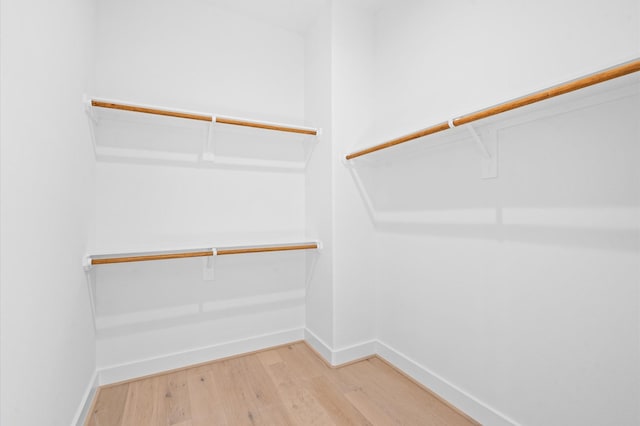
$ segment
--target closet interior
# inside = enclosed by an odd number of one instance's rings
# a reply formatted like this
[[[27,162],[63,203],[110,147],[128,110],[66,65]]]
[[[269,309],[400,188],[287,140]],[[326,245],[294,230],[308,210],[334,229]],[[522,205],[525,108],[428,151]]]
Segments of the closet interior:
[[[478,423],[490,425],[548,424],[629,425],[640,423],[640,56],[640,8],[637,0],[614,0],[613,4],[540,2],[375,0],[233,1],[73,0],[77,7],[71,15],[50,12],[64,21],[55,26],[42,16],[36,20],[59,44],[61,74],[3,86],[3,102],[21,112],[2,121],[2,126],[29,151],[16,162],[3,153],[3,216],[14,219],[3,223],[3,294],[4,324],[21,323],[24,329],[6,334],[2,357],[45,371],[45,361],[20,349],[43,342],[60,367],[51,373],[51,383],[66,383],[51,417],[58,424],[82,424],[99,387],[300,341],[335,368],[376,355]],[[32,415],[33,424],[43,424],[43,417],[19,398],[3,405],[3,423]],[[23,276],[35,252],[5,249],[41,239],[42,265],[27,282]],[[54,50],[23,36],[26,29],[5,27],[51,62]],[[35,99],[46,112],[40,125],[31,125],[33,110],[23,99]],[[8,384],[23,383],[15,370],[2,367]],[[51,225],[32,221],[34,212],[49,217]],[[42,68],[42,61],[28,57],[32,72]],[[66,330],[59,342],[50,339],[53,329]],[[57,108],[43,102],[60,97]]]
[[[506,285],[518,275],[508,269],[506,246],[527,241],[535,247],[613,244],[617,251],[633,250],[621,235],[581,235],[555,229],[583,220],[582,228],[606,214],[563,209],[560,197],[572,197],[570,188],[535,187],[535,176],[580,187],[593,173],[578,160],[570,177],[559,163],[579,153],[624,168],[625,159],[607,158],[605,141],[591,143],[586,134],[596,116],[618,129],[627,156],[636,151],[632,121],[618,126],[617,120],[630,119],[637,101],[639,59],[576,71],[562,82],[554,72],[546,80],[532,78],[527,90],[511,93],[497,81],[498,94],[477,96],[472,104],[452,101],[440,113],[437,102],[420,93],[414,101],[428,104],[426,117],[452,117],[419,131],[405,131],[426,124],[418,108],[408,114],[401,97],[390,111],[378,107],[370,89],[406,91],[395,81],[385,81],[385,66],[375,62],[391,56],[367,36],[375,19],[369,15],[356,19],[345,9],[349,22],[321,14],[303,36],[261,23],[250,30],[251,37],[230,40],[211,60],[185,58],[175,41],[171,53],[183,57],[194,76],[190,85],[182,83],[159,93],[156,82],[130,77],[130,71],[166,67],[154,81],[188,74],[185,69],[151,54],[139,54],[124,74],[98,73],[95,91],[84,98],[96,160],[96,229],[85,263],[95,319],[98,372],[104,384],[303,339],[334,366],[377,353],[483,423],[502,416],[459,395],[484,395],[485,389],[457,375],[472,374],[475,363],[433,363],[446,379],[439,381],[407,360],[431,360],[429,338],[443,346],[443,353],[468,346],[492,327],[509,336],[508,325],[491,325],[507,313],[486,316],[485,309],[503,311],[502,298],[517,297]],[[142,39],[135,50],[105,34],[99,41],[98,64],[117,63],[158,44]],[[230,35],[256,24],[255,19],[228,13]],[[116,3],[102,25],[120,25],[120,5]],[[606,178],[598,193],[627,179],[620,174]],[[468,384],[469,393],[458,394],[444,383]],[[468,339],[465,345],[446,335],[446,329]],[[481,318],[469,324],[459,308]],[[574,197],[577,204],[593,202],[592,195]],[[222,29],[208,29],[208,38],[222,37]],[[613,209],[612,218],[632,213]],[[528,259],[551,259],[528,253]],[[448,92],[463,94],[463,85]],[[213,77],[196,70],[201,67],[213,73]],[[599,126],[588,133],[600,135]]]

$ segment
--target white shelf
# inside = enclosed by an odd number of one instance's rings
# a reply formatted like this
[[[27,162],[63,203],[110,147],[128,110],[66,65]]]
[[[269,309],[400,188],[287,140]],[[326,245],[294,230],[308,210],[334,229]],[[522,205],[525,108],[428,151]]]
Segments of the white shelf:
[[[483,136],[477,133],[473,126],[497,129],[555,114],[600,102],[607,102],[613,99],[637,93],[640,76],[640,58],[635,60],[570,81],[470,113],[449,119],[440,123],[373,146],[367,147],[345,155],[345,163],[360,157],[373,154],[372,157],[381,151],[427,137],[434,139],[459,139],[461,134],[463,138],[475,140],[485,158],[490,158],[492,153],[484,144]],[[489,177],[495,177],[494,173],[489,173]]]
[[[241,245],[217,247],[183,248],[171,250],[157,250],[141,252],[101,253],[90,254],[85,257],[85,269],[95,265],[104,264],[125,263],[142,261],[163,260],[196,257],[204,257],[237,254],[241,254],[288,251],[299,250],[321,249],[321,244],[317,241],[307,241],[303,242],[276,243],[268,244]]]
[[[480,163],[481,177],[486,178],[498,177],[499,141],[498,135],[501,130],[540,120],[552,116],[560,116],[569,112],[608,103],[640,93],[640,72],[636,72],[612,79],[538,102],[502,112],[473,122],[453,127],[424,136],[409,139],[396,145],[385,147],[383,143],[375,146],[376,150],[351,160],[343,159],[343,163],[352,171],[358,185],[362,185],[357,174],[361,166],[373,166],[387,164],[397,161],[403,161],[429,155],[430,151],[439,147],[456,143],[471,143],[476,146]]]
[[[89,116],[96,158],[101,161],[129,162],[159,164],[170,164],[197,167],[213,167],[220,166],[291,170],[295,171],[304,170],[318,139],[319,130],[310,127],[234,117],[98,98],[85,99],[86,109]]]

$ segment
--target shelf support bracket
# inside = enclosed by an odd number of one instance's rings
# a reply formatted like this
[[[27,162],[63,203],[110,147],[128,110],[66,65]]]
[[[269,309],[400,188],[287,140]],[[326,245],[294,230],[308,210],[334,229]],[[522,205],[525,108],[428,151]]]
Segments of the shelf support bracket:
[[[94,277],[95,271],[90,269],[92,267],[86,268],[85,266],[85,274],[87,282],[88,292],[89,299],[93,322],[94,331],[98,330],[97,329],[97,321],[96,298],[96,294],[95,275]]]
[[[92,105],[91,100],[91,99],[87,94],[83,94],[83,103],[85,112],[90,120],[94,125],[97,124],[98,121],[94,114]]]
[[[216,122],[216,118],[215,115],[212,115],[212,119],[208,127],[207,133],[207,137],[205,142],[203,151],[202,156],[203,161],[215,162],[215,157],[214,136],[215,130],[214,126]]]
[[[305,256],[306,260],[305,265],[306,263],[305,292],[305,298],[308,296],[311,284],[315,271],[318,260],[323,247],[322,242],[318,240],[317,243],[317,250],[308,250]]]
[[[204,258],[203,277],[203,281],[214,281],[215,277],[215,260],[217,256],[217,252],[216,248],[211,248],[212,255]]]
[[[82,260],[82,264],[84,271],[88,271],[91,270],[92,266],[92,260],[90,255],[85,255]]]
[[[89,129],[94,154],[97,158],[97,143],[95,134],[96,130],[95,128],[98,124],[98,120],[94,114],[91,103],[91,99],[85,94],[83,94],[83,101],[84,109],[88,119]]]
[[[498,177],[498,165],[497,161],[498,157],[498,146],[497,133],[495,129],[491,129],[483,134],[484,139],[479,135],[473,126],[469,124],[467,128],[481,155],[481,176],[483,179],[494,178]]]

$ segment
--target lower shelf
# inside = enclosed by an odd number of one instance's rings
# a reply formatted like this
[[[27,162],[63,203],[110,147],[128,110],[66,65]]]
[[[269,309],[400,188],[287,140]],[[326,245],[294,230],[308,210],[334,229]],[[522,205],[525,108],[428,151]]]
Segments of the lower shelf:
[[[171,251],[155,251],[136,253],[104,254],[94,254],[85,256],[83,264],[86,270],[95,265],[121,263],[172,259],[240,254],[300,250],[316,250],[321,248],[320,242],[315,241],[313,242],[301,242],[282,244],[239,246],[203,248],[199,248]]]

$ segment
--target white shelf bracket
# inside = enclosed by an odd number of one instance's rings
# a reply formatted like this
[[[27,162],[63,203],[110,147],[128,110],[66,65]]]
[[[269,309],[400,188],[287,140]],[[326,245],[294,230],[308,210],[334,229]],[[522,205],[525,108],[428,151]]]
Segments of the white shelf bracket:
[[[481,176],[483,179],[494,178],[498,177],[498,165],[497,161],[498,157],[498,152],[497,133],[493,128],[483,134],[484,139],[480,136],[472,125],[466,125],[481,155]]]
[[[88,119],[89,129],[93,151],[94,151],[94,156],[97,156],[97,148],[96,131],[95,127],[98,125],[98,121],[94,114],[93,108],[91,104],[91,99],[85,94],[83,94],[83,101],[84,109]]]
[[[208,127],[207,134],[207,138],[204,145],[202,156],[203,161],[207,161],[214,162],[215,160],[215,145],[214,147],[215,139],[215,135],[214,137],[215,130],[214,126],[216,122],[216,116],[212,114],[212,119]]]
[[[321,139],[320,136],[323,133],[321,128],[316,129],[316,134],[312,142],[306,143],[303,145],[304,157],[304,167],[306,168],[311,160],[313,153]]]
[[[305,292],[305,297],[309,294],[309,290],[315,271],[318,260],[322,250],[323,246],[321,241],[317,241],[317,250],[308,250],[306,254],[306,263]]]
[[[82,264],[83,268],[85,271],[89,271],[92,267],[92,260],[90,255],[85,255],[82,260]]]
[[[88,293],[93,321],[94,330],[97,330],[97,322],[96,299],[96,288],[95,283],[94,270],[93,272],[90,267],[85,269],[85,273],[87,282],[88,289]]]
[[[492,157],[485,144],[478,134],[475,129],[472,125],[468,125],[468,129],[478,148],[483,158],[488,160],[492,158]]]
[[[215,277],[215,260],[217,256],[217,252],[216,248],[212,248],[212,255],[204,258],[203,277],[203,281],[214,281]]]
[[[85,112],[92,123],[95,125],[99,122],[98,121],[94,114],[93,109],[91,102],[91,98],[89,97],[85,94],[83,94],[83,103]]]

